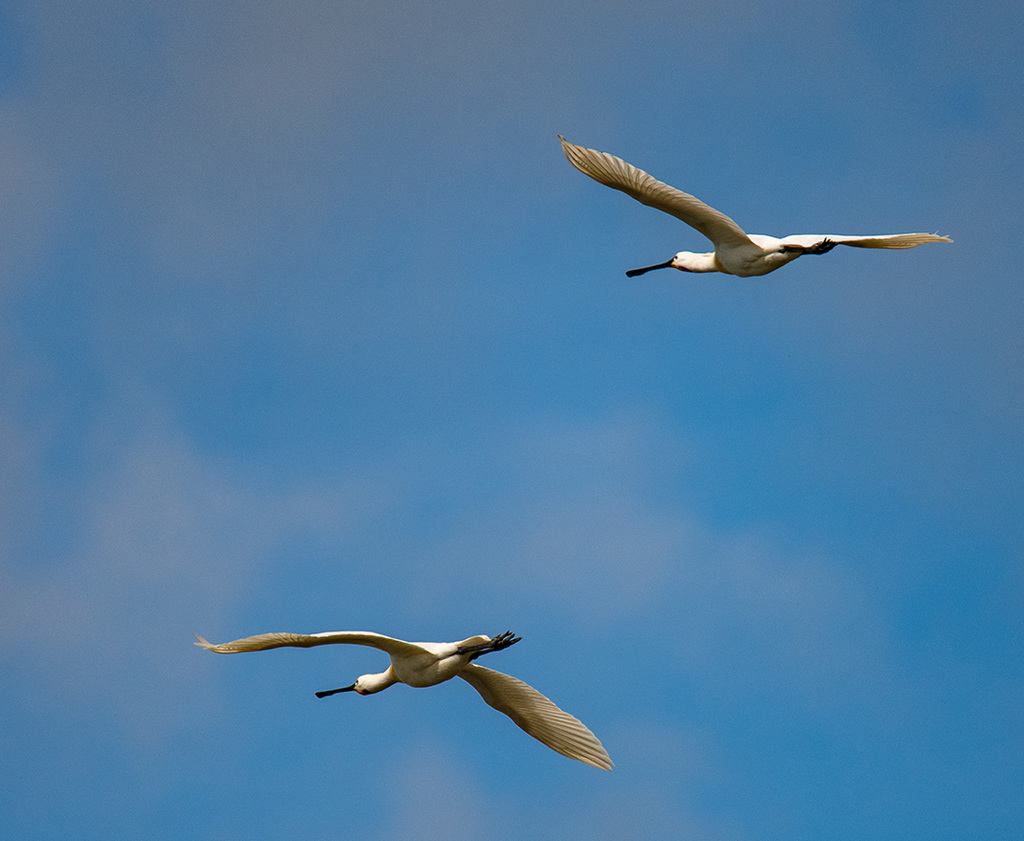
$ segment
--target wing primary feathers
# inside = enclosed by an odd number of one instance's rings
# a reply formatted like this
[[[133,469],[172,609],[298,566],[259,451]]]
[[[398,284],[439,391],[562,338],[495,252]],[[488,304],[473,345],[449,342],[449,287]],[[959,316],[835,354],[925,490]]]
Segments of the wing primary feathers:
[[[471,664],[463,669],[459,675],[477,690],[486,703],[511,718],[520,728],[558,753],[604,770],[611,770],[613,764],[606,750],[594,734],[579,720],[561,709],[545,696],[521,680],[493,670]]]

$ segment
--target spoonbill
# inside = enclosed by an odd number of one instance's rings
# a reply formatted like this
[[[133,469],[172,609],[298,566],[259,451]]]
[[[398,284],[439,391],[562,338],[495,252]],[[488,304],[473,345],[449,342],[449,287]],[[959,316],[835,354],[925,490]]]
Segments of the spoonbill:
[[[904,249],[931,242],[952,242],[949,238],[933,234],[917,233],[863,236],[833,235],[792,235],[781,238],[746,233],[729,217],[693,196],[659,181],[647,173],[610,154],[572,144],[559,135],[563,150],[570,163],[584,174],[605,185],[621,191],[640,202],[672,215],[699,231],[713,243],[715,251],[704,253],[680,252],[666,262],[627,271],[626,276],[634,277],[655,269],[672,268],[687,272],[719,272],[744,277],[765,275],[806,254],[823,254],[840,245],[868,248]]]
[[[362,675],[351,685],[337,689],[315,692],[318,699],[350,690],[364,696],[377,693],[396,683],[403,683],[413,687],[432,686],[458,676],[475,688],[487,704],[511,718],[520,728],[558,753],[604,770],[611,770],[613,763],[599,740],[582,722],[562,710],[546,697],[524,682],[505,674],[476,665],[472,661],[483,655],[507,648],[521,640],[508,631],[493,637],[477,635],[458,642],[442,643],[412,643],[371,632],[337,631],[312,634],[266,633],[216,645],[198,635],[196,645],[219,654],[258,651],[282,647],[310,647],[332,644],[356,644],[380,649],[390,655],[391,663],[383,673]]]

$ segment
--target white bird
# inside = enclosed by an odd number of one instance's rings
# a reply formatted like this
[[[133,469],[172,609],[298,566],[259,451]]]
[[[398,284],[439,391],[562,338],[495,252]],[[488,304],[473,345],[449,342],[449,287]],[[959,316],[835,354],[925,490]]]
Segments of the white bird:
[[[465,680],[477,690],[487,704],[510,717],[520,728],[552,749],[564,755],[601,769],[611,770],[613,763],[599,740],[582,722],[562,710],[541,693],[516,678],[473,664],[473,660],[482,655],[509,647],[521,640],[508,631],[495,637],[479,635],[458,642],[444,643],[412,643],[371,632],[338,631],[313,634],[268,633],[215,645],[197,634],[197,645],[218,653],[251,652],[283,647],[309,647],[331,644],[356,644],[380,649],[390,656],[392,662],[385,672],[360,676],[354,684],[338,689],[316,692],[318,698],[352,690],[361,695],[375,694],[398,682],[414,687],[433,686],[457,676]]]
[[[596,181],[625,193],[638,201],[674,216],[699,231],[713,243],[715,251],[705,253],[679,252],[670,261],[625,272],[630,278],[655,269],[674,268],[688,272],[721,272],[742,277],[765,275],[805,254],[825,254],[838,244],[866,248],[904,249],[927,243],[953,241],[946,237],[924,233],[863,236],[833,235],[792,235],[781,238],[746,233],[729,217],[690,195],[657,180],[645,172],[610,154],[572,144],[559,135],[565,155],[573,166]]]

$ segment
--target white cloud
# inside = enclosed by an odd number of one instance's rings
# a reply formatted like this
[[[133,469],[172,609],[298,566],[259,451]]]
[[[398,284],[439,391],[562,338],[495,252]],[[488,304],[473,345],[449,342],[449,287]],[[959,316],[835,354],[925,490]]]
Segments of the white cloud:
[[[12,108],[0,106],[0,234],[0,302],[4,301],[25,270],[30,267],[53,232],[60,192],[48,162],[17,124]]]
[[[501,770],[505,763],[498,761],[484,773],[466,765],[441,742],[425,737],[411,743],[384,778],[386,796],[380,838],[421,839],[495,839],[508,838],[555,839],[578,838],[618,840],[624,838],[647,839],[695,837],[724,841],[742,838],[722,827],[693,803],[708,778],[720,779],[726,770],[709,760],[712,749],[703,735],[682,732],[670,726],[654,724],[649,720],[637,721],[618,735],[628,750],[619,756],[620,766],[607,775],[569,762],[563,774],[553,774],[545,783],[525,783]]]
[[[498,814],[498,804],[490,800],[476,780],[472,769],[464,766],[435,741],[425,739],[412,745],[386,780],[388,806],[380,835],[382,839],[405,838],[426,841],[480,841],[503,837],[503,833],[494,831],[503,824]]]
[[[392,515],[401,525],[395,538],[400,548],[380,552],[403,619],[420,621],[453,614],[487,622],[487,617],[548,614],[547,627],[573,627],[606,645],[623,645],[622,635],[658,654],[672,680],[680,675],[739,692],[763,690],[791,694],[809,708],[842,710],[847,701],[863,702],[891,680],[887,625],[863,583],[821,548],[802,544],[801,536],[718,529],[678,503],[679,497],[664,490],[686,482],[686,451],[698,444],[678,441],[657,417],[635,412],[586,421],[537,423],[493,432],[487,445],[463,447],[475,455],[450,472],[455,461],[448,452],[419,448],[417,461],[407,461],[404,498]],[[448,513],[441,523],[415,518],[412,512],[426,501]]]
[[[376,501],[363,484],[271,489],[242,474],[200,457],[190,445],[163,426],[146,428],[136,440],[123,442],[107,472],[93,479],[64,516],[80,520],[79,536],[62,557],[4,565],[0,590],[0,632],[4,645],[32,684],[48,687],[47,696],[59,705],[72,700],[85,709],[94,704],[116,708],[126,736],[137,746],[158,742],[193,712],[180,700],[200,690],[201,673],[189,659],[196,630],[211,634],[225,630],[266,580],[275,548],[295,532],[315,532],[341,542],[372,515]]]

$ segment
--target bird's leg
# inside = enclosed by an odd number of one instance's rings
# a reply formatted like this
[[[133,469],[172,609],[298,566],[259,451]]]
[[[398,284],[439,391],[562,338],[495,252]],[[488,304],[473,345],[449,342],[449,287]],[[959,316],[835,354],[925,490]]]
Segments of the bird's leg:
[[[838,244],[829,238],[825,238],[811,246],[786,245],[781,248],[783,253],[793,253],[819,255],[827,253]]]
[[[504,649],[520,641],[521,638],[514,636],[512,632],[507,631],[494,637],[487,642],[479,644],[461,647],[457,650],[456,654],[471,654],[470,660],[474,660],[481,655]]]

